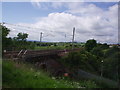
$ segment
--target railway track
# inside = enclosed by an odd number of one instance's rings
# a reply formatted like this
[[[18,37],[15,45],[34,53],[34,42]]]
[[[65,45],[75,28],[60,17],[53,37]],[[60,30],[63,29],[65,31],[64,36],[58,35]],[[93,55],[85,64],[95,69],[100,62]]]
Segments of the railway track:
[[[67,68],[59,62],[56,58],[59,58],[59,54],[62,54],[60,53],[65,54],[67,53],[79,51],[81,49],[72,49],[74,50],[69,49],[65,49],[63,50],[26,50],[14,51],[10,51],[4,52],[4,57],[7,58],[11,58],[11,60],[16,61],[17,59],[17,62],[21,61],[21,60],[32,63],[32,64],[36,64],[34,65],[39,68],[39,67],[41,68],[45,68],[47,70],[53,74],[51,75],[60,76],[58,75],[63,75],[65,71],[66,72],[67,72],[69,71],[65,69]],[[44,67],[43,66],[44,64]]]
[[[20,58],[24,57],[25,58],[30,57],[28,58],[33,57],[37,57],[40,56],[38,57],[43,56],[48,56],[57,55],[63,53],[64,53],[68,52],[66,53],[78,51],[81,49],[72,49],[74,50],[70,49],[65,49],[63,50],[27,50],[13,51],[8,51],[4,52],[4,57],[7,58]]]

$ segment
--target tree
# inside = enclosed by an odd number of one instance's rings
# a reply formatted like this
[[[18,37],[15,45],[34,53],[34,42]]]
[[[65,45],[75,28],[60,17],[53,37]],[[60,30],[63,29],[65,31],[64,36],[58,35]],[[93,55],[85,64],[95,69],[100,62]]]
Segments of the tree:
[[[96,40],[92,39],[90,40],[89,40],[85,43],[85,47],[87,51],[91,51],[93,48],[97,46]]]
[[[27,41],[26,38],[27,40],[28,34],[26,33],[18,33],[17,37],[14,37],[13,40],[13,45],[15,50],[28,49],[34,49],[35,45],[35,43],[31,41]]]
[[[98,42],[97,47],[99,47],[103,50],[104,49],[108,49],[109,47],[110,46],[106,44],[108,43],[105,43],[103,44],[99,43]]]
[[[103,57],[104,55],[101,47],[99,46],[95,47],[91,50],[91,53],[95,55],[99,58]]]
[[[80,69],[90,72],[98,74],[100,72],[98,71],[100,66],[99,61],[98,61],[96,56],[91,54],[92,53],[85,51],[87,50],[82,49],[84,50],[82,50],[79,52],[72,52],[67,55],[69,56],[64,57],[62,61],[63,61],[65,65],[69,67],[71,70],[75,70]]]
[[[119,59],[120,57],[120,52],[119,51],[120,49],[116,47],[113,47],[109,49],[105,54],[106,57],[105,57],[103,65],[104,63],[104,69],[103,67],[104,71],[104,77],[106,77],[117,81],[118,79],[119,77],[120,79],[120,76],[118,75],[120,63]]]
[[[0,25],[0,29],[2,30],[2,36],[3,40],[5,38],[7,38],[8,33],[9,35],[10,30],[4,26],[2,25]]]
[[[12,40],[12,39],[7,37],[8,33],[9,35],[10,30],[4,26],[0,24],[0,29],[2,32],[2,50],[11,50]]]
[[[26,41],[27,37],[28,39],[28,34],[26,33],[18,33],[17,38],[19,40]]]

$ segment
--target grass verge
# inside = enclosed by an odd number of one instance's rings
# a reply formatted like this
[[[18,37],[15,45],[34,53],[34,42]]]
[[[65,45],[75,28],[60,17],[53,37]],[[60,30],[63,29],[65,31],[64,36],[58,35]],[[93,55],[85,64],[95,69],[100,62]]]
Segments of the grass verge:
[[[31,65],[23,63],[18,64],[12,61],[4,60],[3,61],[3,74],[2,72],[3,81],[2,86],[3,84],[3,88],[85,88],[83,87],[90,88],[96,88],[97,86],[94,82],[90,81],[79,82],[75,82],[63,79],[55,79],[55,77],[49,77],[48,74],[42,71],[39,71],[37,70]]]

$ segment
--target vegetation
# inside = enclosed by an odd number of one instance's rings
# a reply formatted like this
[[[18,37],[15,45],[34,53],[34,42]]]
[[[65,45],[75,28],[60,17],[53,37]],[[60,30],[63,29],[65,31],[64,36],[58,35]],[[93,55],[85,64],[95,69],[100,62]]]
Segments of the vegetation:
[[[88,40],[85,45],[86,50],[89,51],[93,49],[93,48],[97,46],[96,40],[92,39],[90,40]]]
[[[41,45],[42,46],[36,45],[34,49],[35,50],[44,50],[57,49],[57,50],[60,49],[71,49],[72,47],[71,43],[66,43],[62,44],[61,42],[56,42],[54,43],[50,42],[44,43],[46,42],[42,42]],[[76,43],[75,46],[75,48],[79,48],[82,47],[81,43]]]
[[[10,48],[11,47],[11,43],[12,39],[11,38],[7,38],[8,33],[9,35],[10,30],[4,26],[0,25],[0,29],[2,30],[2,48],[3,50],[7,48]]]
[[[120,51],[119,53],[120,48],[117,46],[109,47],[106,43],[102,44],[101,43],[97,43],[97,41],[93,39],[86,41],[86,43],[74,43],[74,47],[76,48],[80,48],[82,49],[78,52],[72,52],[68,54],[68,56],[63,57],[62,60],[60,58],[60,62],[66,66],[71,70],[76,73],[78,69],[85,70],[83,71],[89,72],[93,74],[101,76],[112,80],[117,81],[120,77],[118,73],[119,68],[120,64],[119,60],[120,56]],[[53,88],[58,87],[56,88],[64,87],[68,88],[89,87],[96,87],[96,85],[90,81],[86,82],[85,80],[86,85],[89,85],[87,86],[83,85],[82,87],[83,83],[77,82],[76,84],[73,82],[63,80],[59,80],[59,83],[56,79],[54,80],[52,79],[41,71],[37,72],[34,70],[30,70],[27,68],[26,70],[26,66],[21,68],[15,64],[11,62],[8,62],[4,61],[3,66],[4,71],[3,72],[3,83],[4,87],[36,87],[34,88],[41,87],[39,88],[43,87],[47,88],[49,87]],[[34,50],[53,49],[68,49],[72,48],[72,47],[71,43],[67,42],[68,43],[58,42],[60,43],[52,42],[41,42],[43,43],[32,41],[27,41],[28,35],[27,33],[18,33],[17,37],[12,38],[8,38],[7,35],[9,34],[10,30],[4,26],[0,25],[1,28],[0,29],[2,29],[2,41],[3,45],[2,46],[3,50],[13,50],[30,49]],[[36,77],[35,75],[38,73],[43,73],[39,75]],[[72,85],[70,84],[71,82],[72,84]]]
[[[71,81],[64,79],[64,76],[63,79],[57,79],[54,77],[49,77],[47,73],[43,72],[44,71],[36,70],[33,66],[33,65],[22,63],[18,63],[20,64],[10,61],[6,61],[8,60],[4,61],[3,62],[3,88],[94,88],[99,87],[94,83],[96,82],[90,81],[81,81],[79,82]]]
[[[62,58],[61,62],[62,62],[66,65],[73,70],[81,69],[86,71],[89,72],[93,73],[100,76],[102,75],[104,77],[117,81],[120,77],[119,75],[118,77],[118,70],[120,65],[119,58],[120,54],[119,50],[120,50],[117,46],[114,46],[110,48],[109,47],[107,44],[104,44],[96,43],[96,40],[88,40],[85,45],[85,47],[83,50],[82,48],[80,52],[73,52],[63,58]]]
[[[26,41],[26,38],[28,38],[28,34],[24,33],[18,33],[17,37],[18,35],[17,39],[22,41]]]

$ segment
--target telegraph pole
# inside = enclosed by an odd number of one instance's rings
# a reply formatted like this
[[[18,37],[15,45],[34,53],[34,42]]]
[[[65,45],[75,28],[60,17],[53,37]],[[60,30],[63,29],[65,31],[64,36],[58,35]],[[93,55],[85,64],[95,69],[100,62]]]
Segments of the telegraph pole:
[[[72,49],[74,49],[74,42],[75,30],[75,26],[73,29],[73,33],[72,44]]]
[[[42,35],[43,33],[41,31],[40,36],[40,47],[41,45],[42,39]]]

